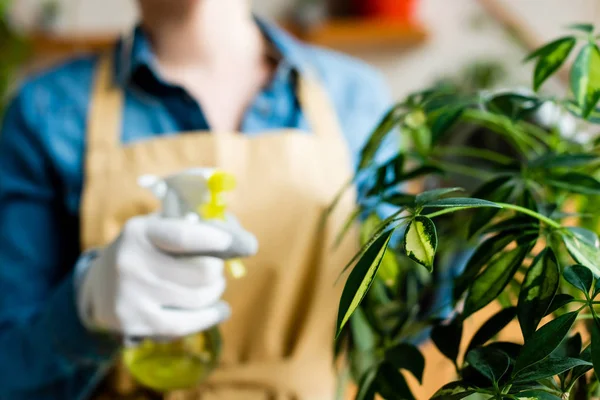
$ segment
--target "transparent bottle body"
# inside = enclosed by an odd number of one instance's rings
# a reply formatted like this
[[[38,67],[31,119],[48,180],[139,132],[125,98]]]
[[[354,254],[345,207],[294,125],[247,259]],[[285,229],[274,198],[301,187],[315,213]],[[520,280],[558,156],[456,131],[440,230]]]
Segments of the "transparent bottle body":
[[[180,389],[191,388],[205,381],[218,364],[222,345],[220,332],[217,326],[209,330],[172,341],[161,341],[146,339],[135,345],[127,346],[123,352],[123,359],[124,363],[134,378],[141,384],[156,391],[162,392]]]

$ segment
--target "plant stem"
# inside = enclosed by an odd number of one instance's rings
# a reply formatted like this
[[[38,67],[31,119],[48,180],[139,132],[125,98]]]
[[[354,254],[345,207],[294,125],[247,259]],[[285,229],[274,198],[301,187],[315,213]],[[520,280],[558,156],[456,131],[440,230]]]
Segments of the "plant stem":
[[[558,229],[562,228],[561,224],[549,218],[527,208],[511,204],[503,203],[495,203],[504,209],[509,209],[531,216],[541,221],[554,228]]]
[[[451,208],[447,208],[430,214],[424,215],[429,218],[434,218],[443,215],[467,209],[470,207],[453,207]]]
[[[589,307],[592,313],[593,319],[596,320],[598,319],[597,315],[593,307],[589,306],[591,307]]]
[[[515,205],[504,203],[494,203],[504,209],[510,209],[533,217],[543,222],[552,227],[557,229],[561,229],[563,227],[559,223],[553,220],[527,208]],[[430,218],[434,218],[443,215],[471,208],[473,207],[453,207],[451,208],[447,208],[424,216]]]
[[[477,169],[462,165],[453,163],[446,161],[430,160],[431,164],[440,168],[447,171],[466,176],[473,177],[480,179],[485,179],[486,176],[491,176],[492,174],[484,170]]]
[[[496,162],[500,164],[510,164],[513,160],[513,159],[504,155],[491,150],[474,148],[466,146],[449,146],[441,149],[437,149],[432,152],[438,156],[446,156],[450,155],[484,159]]]
[[[547,142],[548,136],[549,136],[547,132],[534,124],[522,120],[520,123],[526,131],[530,133],[533,136],[537,138],[540,142],[545,143]]]
[[[508,118],[499,116],[485,111],[474,109],[468,109],[463,114],[463,119],[469,122],[472,122],[489,129],[498,134],[504,136],[507,140],[512,141],[515,146],[524,154],[528,154],[528,148],[539,154],[543,152],[543,149],[540,143],[530,137],[525,133]]]

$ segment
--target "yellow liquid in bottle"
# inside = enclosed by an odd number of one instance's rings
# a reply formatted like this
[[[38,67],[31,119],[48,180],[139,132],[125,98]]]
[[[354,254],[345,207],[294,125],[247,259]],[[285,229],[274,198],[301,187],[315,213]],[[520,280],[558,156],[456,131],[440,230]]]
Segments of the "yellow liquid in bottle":
[[[169,342],[159,342],[146,339],[140,345],[125,349],[123,353],[123,360],[129,371],[138,382],[151,389],[160,392],[182,389],[191,388],[203,382],[217,366],[221,351],[222,343],[218,326],[207,331]],[[208,179],[208,188],[210,192],[210,202],[199,207],[199,214],[205,219],[211,219],[224,220],[226,205],[223,197],[223,193],[234,189],[236,184],[235,179],[232,175],[218,170]],[[245,268],[240,260],[234,259],[226,263],[233,277],[238,278],[245,275]]]
[[[193,387],[203,382],[217,366],[221,350],[221,338],[218,326],[207,331],[192,335],[170,342],[159,342],[146,339],[137,346],[125,349],[123,353],[123,360],[133,377],[141,384],[156,391],[162,392]]]

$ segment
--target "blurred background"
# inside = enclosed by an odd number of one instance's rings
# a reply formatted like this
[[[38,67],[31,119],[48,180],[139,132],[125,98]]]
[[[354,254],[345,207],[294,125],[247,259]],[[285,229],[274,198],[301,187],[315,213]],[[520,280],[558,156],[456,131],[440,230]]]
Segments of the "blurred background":
[[[394,98],[399,99],[408,93],[442,79],[453,79],[472,86],[509,86],[529,83],[531,66],[518,63],[530,49],[561,34],[562,27],[572,22],[594,22],[600,18],[600,2],[595,0],[253,0],[258,14],[275,20],[299,37],[309,42],[352,54],[379,68],[387,76]],[[0,0],[0,96],[6,93],[19,77],[77,52],[97,50],[111,45],[118,35],[129,30],[136,20],[135,2],[130,0]]]

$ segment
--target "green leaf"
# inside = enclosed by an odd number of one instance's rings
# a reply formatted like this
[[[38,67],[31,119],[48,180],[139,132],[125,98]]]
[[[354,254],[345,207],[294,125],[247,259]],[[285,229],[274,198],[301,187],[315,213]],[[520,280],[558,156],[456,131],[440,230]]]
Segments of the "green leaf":
[[[547,357],[557,348],[569,331],[577,318],[578,312],[569,312],[549,322],[543,326],[532,335],[529,341],[525,343],[518,358],[517,358],[513,376],[515,376],[522,370],[530,366],[539,362]]]
[[[600,49],[594,44],[590,43],[583,47],[577,57],[571,70],[571,89],[579,106],[582,108],[583,116],[586,117],[591,113],[600,98]]]
[[[529,165],[532,168],[541,168],[545,169],[552,168],[570,168],[584,166],[596,161],[600,158],[597,155],[584,153],[578,154],[556,154],[548,153],[530,162]]]
[[[408,194],[402,193],[390,193],[385,195],[381,198],[382,202],[390,204],[401,207],[406,206],[410,206],[414,205],[416,196]]]
[[[569,267],[568,267],[563,271],[563,275],[566,281],[576,288],[583,292],[587,295],[591,289],[594,277],[590,270],[588,268],[581,265],[574,265]]]
[[[461,117],[465,110],[467,104],[462,104],[460,105],[452,105],[436,110],[428,115],[428,124],[430,128],[433,143],[435,143],[449,130],[450,130]]]
[[[455,382],[452,382],[445,385],[434,394],[431,400],[460,400],[465,398],[477,392],[476,388],[463,381],[459,381]]]
[[[513,360],[517,358],[520,352],[522,345],[516,343],[508,342],[497,341],[493,341],[484,347],[490,348],[494,348],[502,351],[508,355]]]
[[[595,298],[600,292],[600,279],[596,279],[594,287],[594,289],[592,298]]]
[[[513,120],[517,120],[520,119],[529,113],[540,107],[543,103],[540,99],[530,96],[525,96],[520,94],[510,93],[501,93],[492,97],[486,104],[489,110],[499,114],[503,114]]]
[[[378,367],[382,361],[380,356],[375,352],[372,349],[368,351],[360,351],[350,346],[350,350],[348,352],[348,358],[351,375],[358,381],[363,377],[370,371],[378,368]]]
[[[478,346],[484,345],[487,341],[491,339],[503,329],[513,320],[517,312],[517,307],[509,307],[501,310],[485,322],[476,333],[471,340],[467,349],[468,352]]]
[[[402,223],[398,221],[398,217],[404,210],[399,210],[384,220],[373,235],[361,248],[344,267],[340,274],[340,276],[344,274],[356,261],[363,257],[371,246],[382,236],[389,230],[393,231],[395,229]]]
[[[575,358],[566,358],[550,356],[531,366],[520,371],[514,375],[514,383],[521,383],[540,380],[548,377],[552,377],[579,366],[589,366],[593,365],[589,362]]]
[[[581,334],[578,332],[573,335],[562,342],[559,346],[551,355],[551,357],[564,358],[575,358],[582,359],[580,356],[582,345],[582,339]],[[567,382],[567,378],[569,374],[569,370],[558,375],[559,381],[566,385]],[[591,359],[583,361],[591,362]]]
[[[354,400],[373,400],[375,396],[375,390],[374,385],[375,379],[377,375],[377,368],[373,368],[367,372],[360,381],[359,386],[360,390]]]
[[[466,359],[470,366],[478,371],[493,383],[498,383],[507,371],[510,365],[510,360],[507,354],[500,350],[492,348],[477,348],[468,352]]]
[[[520,196],[517,204],[528,209],[533,211],[538,212],[538,205],[532,192],[528,188],[524,188]],[[522,218],[529,218],[530,222],[531,222],[537,225],[537,227],[532,234],[535,233],[539,236],[539,226],[540,222],[534,217],[526,215]],[[520,244],[526,243],[528,241],[533,240],[529,237],[523,237],[518,240],[517,243]]]
[[[403,369],[409,371],[416,378],[418,382],[422,384],[423,373],[425,366],[425,359],[420,351],[413,345],[406,343],[402,343],[385,351],[385,360],[387,361],[397,369]]]
[[[557,294],[556,294],[551,303],[547,311],[545,316],[553,313],[557,310],[570,303],[574,300],[574,297],[570,295],[564,294],[559,294],[561,293]]]
[[[390,364],[384,362],[380,367],[376,379],[377,392],[385,399],[391,399],[414,400],[414,397],[403,375]]]
[[[566,27],[568,28],[568,29],[580,31],[586,33],[592,33],[594,30],[594,26],[593,24],[585,23],[575,23],[577,24],[572,24]]]
[[[350,274],[344,288],[341,299],[338,312],[337,331],[337,337],[354,311],[360,304],[372,283],[386,251],[393,232],[393,230],[389,230],[378,238],[365,253],[354,268]]]
[[[591,326],[591,357],[594,368],[594,371],[597,377],[600,379],[600,321],[595,317]]]
[[[600,195],[600,182],[591,176],[576,172],[569,172],[561,175],[554,175],[548,178],[545,182],[549,185],[557,188],[566,190],[570,192],[591,195]]]
[[[534,76],[534,90],[538,91],[542,84],[562,66],[576,44],[576,38],[564,38],[566,39],[553,42],[549,45],[555,44],[552,48],[547,48],[547,50],[544,54],[540,54],[535,67]]]
[[[427,157],[431,149],[432,143],[432,135],[430,130],[428,126],[424,125],[416,126],[408,126],[404,125],[402,128],[402,134],[411,138],[412,140],[413,146],[421,157]]]
[[[395,282],[398,276],[400,268],[395,254],[392,252],[386,252],[384,255],[377,273],[377,276],[384,282],[389,285]],[[372,235],[376,232],[383,222],[379,216],[375,213],[373,213],[364,221],[360,231],[361,241],[361,245],[367,244]]]
[[[415,203],[419,205],[427,204],[432,201],[437,200],[446,195],[449,194],[460,191],[464,191],[464,189],[459,187],[455,187],[451,188],[444,188],[431,190],[420,193],[416,197]]]
[[[367,167],[373,160],[381,144],[394,127],[396,127],[405,116],[404,107],[401,105],[397,105],[390,110],[383,119],[371,135],[361,151],[360,156],[360,160],[358,166],[358,170],[361,170]]]
[[[510,197],[513,191],[513,185],[509,183],[512,178],[509,176],[501,176],[488,182],[483,185],[473,193],[472,197],[479,198],[495,202],[506,202]],[[490,208],[486,208],[477,211],[473,216],[469,225],[468,236],[471,237],[482,228],[491,222],[498,213],[500,209]]]
[[[463,328],[462,322],[460,318],[456,318],[446,325],[438,325],[434,326],[431,332],[431,339],[442,354],[455,363],[459,353],[459,352]]]
[[[593,365],[592,366],[586,365],[587,366],[582,366],[574,368],[571,374],[570,378],[570,382],[568,386],[568,391],[570,391],[572,386],[575,384],[578,379],[592,369]],[[579,359],[590,362],[592,361],[591,349],[591,345],[584,349],[584,351],[580,354]]]
[[[555,351],[554,355],[559,355],[563,356],[576,358],[580,355],[583,341],[580,333],[578,332],[563,342],[563,346],[560,347]],[[559,350],[563,351],[559,354]],[[561,347],[565,347],[562,350]]]
[[[545,391],[539,390],[527,390],[529,391],[524,391],[517,394],[517,398],[523,400],[563,400],[559,397],[551,394]]]
[[[558,48],[559,48],[566,43],[570,43],[572,41],[577,39],[571,35],[566,37],[562,37],[555,40],[537,49],[528,55],[525,61],[529,61],[544,55],[550,54]]]
[[[518,317],[522,332],[526,342],[535,331],[540,322],[545,315],[558,289],[560,278],[560,274],[558,264],[552,249],[548,247],[540,253],[532,263],[527,272],[522,284],[518,302]]]
[[[483,266],[487,264],[491,259],[508,245],[519,237],[518,233],[513,231],[505,231],[482,242],[469,259],[462,274],[456,279],[454,287],[454,298],[456,302],[472,283],[474,279],[479,273]]]
[[[355,310],[349,321],[353,340],[353,346],[360,351],[372,351],[375,347],[377,343],[377,338],[366,317],[364,312],[363,312],[360,307]]]
[[[390,251],[385,253],[381,262],[377,275],[377,277],[389,287],[393,285],[398,281],[398,277],[400,272],[400,266],[397,259],[395,253]]]
[[[381,167],[378,169],[384,170],[386,174],[390,171],[393,172],[393,177],[395,178],[403,175],[404,171],[405,161],[406,158],[404,153],[400,153],[388,161]]]
[[[407,226],[403,240],[403,249],[406,255],[418,263],[426,267],[429,271],[433,270],[434,257],[437,247],[437,235],[435,226],[432,220],[424,216],[416,216]]]
[[[374,304],[370,305],[370,310],[373,320],[373,324],[379,332],[385,335],[393,335],[408,318],[408,312],[406,304],[397,300],[386,300],[381,304]],[[376,279],[370,291],[375,295],[375,290],[381,288]]]
[[[568,251],[573,259],[580,264],[588,268],[595,276],[600,277],[600,271],[599,265],[600,255],[600,249],[592,244],[583,237],[572,232],[562,234],[563,241],[566,246]]]
[[[368,243],[370,239],[380,226],[382,222],[381,218],[374,212],[373,212],[363,221],[360,227],[360,244],[364,245]],[[360,211],[360,209],[356,211]]]
[[[529,231],[533,232],[539,230],[539,223],[535,222],[528,216],[519,215],[493,224],[481,232],[484,233],[496,233],[511,230],[518,230],[522,232]]]
[[[476,277],[470,288],[465,302],[464,313],[464,317],[466,318],[487,305],[497,297],[504,289],[512,279],[514,275],[523,262],[530,250],[531,246],[522,246],[507,252],[501,253],[489,263],[487,267],[480,275]]]
[[[444,199],[435,200],[423,205],[423,207],[428,208],[452,208],[456,207],[471,208],[477,208],[486,207],[499,209],[502,207],[495,203],[485,200],[474,198],[446,198]]]
[[[588,229],[581,227],[574,226],[572,227],[567,227],[566,229],[576,236],[581,240],[594,247],[600,248],[600,239],[596,233]]]
[[[565,104],[567,110],[573,115],[579,118],[585,118],[583,112],[583,111],[579,105],[573,101],[567,101]],[[600,108],[594,108],[587,117],[587,122],[594,124],[600,124]]]
[[[424,165],[416,168],[407,172],[401,176],[396,178],[395,182],[396,184],[401,182],[408,181],[424,176],[435,174],[438,175],[443,175],[444,171],[438,167],[428,165]]]

